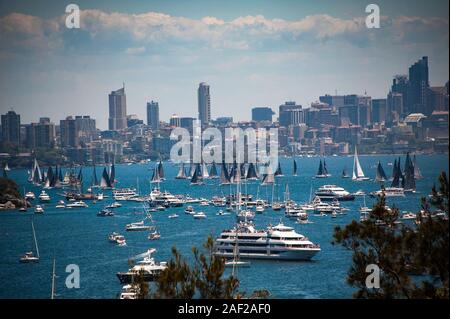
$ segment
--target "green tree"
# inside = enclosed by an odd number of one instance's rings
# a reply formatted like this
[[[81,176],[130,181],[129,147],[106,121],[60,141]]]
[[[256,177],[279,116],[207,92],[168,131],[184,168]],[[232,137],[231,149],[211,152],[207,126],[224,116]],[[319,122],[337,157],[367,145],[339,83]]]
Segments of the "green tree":
[[[339,244],[353,252],[351,268],[348,273],[347,282],[358,289],[354,294],[354,298],[449,298],[449,260],[448,181],[444,172],[439,177],[440,186],[439,191],[433,188],[430,200],[422,198],[422,211],[417,214],[416,227],[408,226],[398,223],[398,209],[387,209],[384,197],[380,197],[366,220],[361,222],[353,221],[344,228],[336,227],[332,244]],[[370,264],[376,264],[380,270],[380,288],[367,288],[366,283],[367,274],[366,267]],[[435,210],[430,209],[433,205]]]

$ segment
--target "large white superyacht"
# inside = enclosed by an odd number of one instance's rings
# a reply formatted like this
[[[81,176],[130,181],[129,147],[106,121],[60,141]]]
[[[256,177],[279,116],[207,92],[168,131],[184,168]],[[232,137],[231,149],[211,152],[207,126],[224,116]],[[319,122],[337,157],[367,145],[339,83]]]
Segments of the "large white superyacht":
[[[281,222],[275,226],[268,225],[267,229],[257,230],[252,222],[240,222],[232,229],[223,231],[216,240],[215,245],[215,255],[227,258],[233,258],[235,244],[239,246],[239,255],[241,259],[259,259],[282,260],[309,260],[321,250],[319,245],[313,243],[306,237],[297,233],[292,227],[284,226]]]

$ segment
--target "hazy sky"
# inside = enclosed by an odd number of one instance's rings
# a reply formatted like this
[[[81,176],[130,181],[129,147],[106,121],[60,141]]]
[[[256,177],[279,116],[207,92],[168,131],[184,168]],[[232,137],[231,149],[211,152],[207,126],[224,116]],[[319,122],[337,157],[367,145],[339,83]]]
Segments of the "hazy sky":
[[[2,114],[11,108],[21,114],[23,123],[37,121],[39,116],[47,116],[57,123],[68,115],[90,115],[96,119],[99,128],[107,129],[108,93],[120,87],[125,82],[129,114],[136,114],[146,122],[145,103],[152,99],[159,102],[162,120],[166,120],[175,113],[181,116],[197,116],[197,84],[206,80],[211,86],[212,117],[232,116],[237,120],[250,119],[252,106],[269,106],[276,110],[284,101],[293,100],[307,107],[322,94],[365,94],[378,98],[386,97],[393,75],[407,73],[408,67],[424,55],[429,56],[431,85],[442,86],[449,78],[449,64],[448,1],[373,1],[380,6],[382,18],[380,29],[366,29],[365,24],[365,7],[371,1],[251,1],[247,0],[197,1],[74,1],[81,9],[81,29],[65,29],[65,6],[70,2],[58,1],[0,1],[0,109]]]

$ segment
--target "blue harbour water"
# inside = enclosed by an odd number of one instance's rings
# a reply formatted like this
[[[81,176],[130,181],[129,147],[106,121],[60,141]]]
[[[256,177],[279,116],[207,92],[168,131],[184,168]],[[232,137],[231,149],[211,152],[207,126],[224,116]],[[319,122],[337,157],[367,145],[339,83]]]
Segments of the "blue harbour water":
[[[137,202],[124,202],[122,207],[115,210],[115,217],[96,217],[97,212],[112,199],[94,204],[88,201],[89,208],[81,209],[61,210],[53,208],[61,198],[57,194],[62,190],[53,189],[47,190],[53,201],[45,205],[45,214],[35,215],[32,209],[25,213],[14,211],[0,212],[0,270],[2,286],[0,298],[50,298],[53,257],[56,257],[56,290],[58,298],[115,298],[122,288],[115,273],[128,270],[128,259],[153,247],[158,250],[154,257],[161,262],[171,258],[171,247],[175,245],[184,256],[191,256],[191,246],[200,247],[209,234],[216,236],[223,230],[232,227],[235,221],[233,215],[217,216],[218,208],[212,206],[195,208],[208,214],[205,220],[195,220],[184,212],[183,207],[152,213],[153,218],[162,236],[160,240],[148,241],[146,232],[125,232],[125,224],[142,220],[144,212]],[[346,274],[351,263],[351,253],[339,246],[333,246],[331,242],[334,227],[338,225],[344,226],[354,219],[359,219],[358,207],[363,204],[362,196],[354,201],[341,203],[351,211],[335,218],[310,215],[311,224],[299,225],[292,220],[282,219],[285,223],[321,246],[322,250],[309,262],[252,261],[250,268],[239,269],[240,290],[249,293],[256,289],[268,289],[274,298],[351,298],[353,289],[346,284]],[[326,157],[327,165],[332,177],[325,179],[313,179],[319,164],[319,158],[297,158],[299,176],[292,176],[292,158],[280,158],[284,176],[277,178],[280,198],[283,198],[284,184],[289,183],[290,198],[300,203],[308,201],[311,187],[315,189],[324,184],[336,184],[352,192],[362,189],[368,192],[379,189],[378,184],[372,181],[358,182],[339,178],[344,166],[351,170],[353,157]],[[444,155],[417,156],[417,162],[425,178],[417,181],[417,194],[409,194],[404,198],[388,199],[389,206],[395,204],[402,211],[419,210],[421,197],[429,193],[441,170],[448,171],[448,157]],[[218,180],[208,180],[204,186],[189,186],[189,180],[174,180],[178,168],[169,163],[164,163],[167,181],[161,183],[161,189],[174,193],[209,198],[215,195],[229,195],[229,186],[218,187]],[[116,174],[119,183],[116,187],[136,187],[138,182],[141,194],[148,193],[151,187],[149,181],[151,165],[117,165]],[[360,156],[360,162],[367,176],[374,178],[379,159],[388,175],[393,167],[387,165],[395,160],[395,156]],[[41,258],[38,264],[20,264],[19,259],[24,252],[33,249],[31,218],[34,222]],[[9,176],[20,185],[20,190],[33,191],[37,197],[41,189],[27,183],[27,169],[9,171]],[[69,289],[65,287],[66,267],[70,264],[77,264],[80,268],[80,289]],[[258,228],[265,228],[269,223],[276,224],[283,216],[283,211],[277,212],[267,209],[264,213],[256,216],[255,223]],[[108,242],[107,237],[114,230],[126,236],[127,246],[119,247]],[[259,188],[260,197],[271,197],[271,186]],[[250,183],[247,187],[248,192],[256,195],[258,184]],[[87,166],[84,170],[85,180],[89,180],[93,168]],[[169,219],[168,215],[176,212],[180,218]],[[372,205],[373,199],[366,196],[367,205]]]

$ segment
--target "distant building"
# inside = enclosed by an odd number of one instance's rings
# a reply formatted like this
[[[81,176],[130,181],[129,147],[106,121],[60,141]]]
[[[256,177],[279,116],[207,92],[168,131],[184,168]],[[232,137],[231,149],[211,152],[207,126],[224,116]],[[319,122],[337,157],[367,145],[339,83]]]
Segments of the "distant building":
[[[159,118],[159,106],[158,102],[156,102],[152,100],[152,101],[147,103],[147,125],[151,127],[152,130],[157,131],[159,128],[160,123]]]
[[[181,127],[180,117],[178,115],[174,114],[173,114],[170,119],[169,121],[169,125],[173,127]]]
[[[429,111],[433,112],[434,111],[443,111],[448,110],[448,103],[449,97],[446,86],[442,86],[438,87],[430,87],[428,91],[427,102],[427,106],[429,110]]]
[[[409,84],[407,75],[396,75],[393,80],[392,84],[391,89],[388,95],[388,121],[393,119],[389,119],[389,112],[396,112],[398,118],[403,118],[412,111],[407,108],[408,88]],[[391,102],[395,102],[395,108],[392,104],[390,108],[390,104],[390,96],[396,100]]]
[[[202,126],[207,125],[208,125],[211,119],[211,104],[210,91],[210,87],[207,83],[203,82],[199,84],[198,93],[198,118],[201,122]]]
[[[20,115],[15,113],[14,111],[8,111],[5,115],[1,115],[1,129],[2,141],[10,143],[19,146],[21,138],[20,131]]]
[[[231,125],[233,122],[233,117],[219,117],[212,121],[214,125],[221,126],[223,127]]]
[[[75,148],[79,146],[79,140],[77,132],[77,128],[75,120],[71,115],[64,120],[60,120],[60,139],[61,147],[66,148],[70,147]]]
[[[180,117],[180,127],[187,129],[190,133],[191,135],[193,131],[193,124],[195,120],[195,118],[189,117]]]
[[[404,99],[403,101],[404,95],[401,93],[393,92],[389,92],[388,96],[387,97],[387,105],[386,122],[390,124],[390,125],[395,122],[398,122],[400,118],[403,118],[404,113],[405,115],[404,108]]]
[[[407,112],[408,114],[412,112],[422,113],[429,116],[433,111],[427,108],[427,96],[429,85],[429,76],[428,61],[428,57],[424,56],[424,57],[412,65],[409,69],[409,76],[407,100]]]
[[[51,123],[49,118],[40,118],[40,121],[37,123],[32,123],[26,126],[26,147],[30,149],[41,148],[51,148],[54,146],[55,136],[55,124]]]
[[[130,114],[132,115],[127,115],[127,127],[131,127],[137,125],[142,125],[144,124],[143,120],[140,120],[137,116],[136,114]]]
[[[297,105],[295,101],[289,101],[284,104],[279,106],[279,122],[280,126],[287,127],[292,125],[293,126],[297,125],[301,123],[305,123],[305,119],[302,107],[301,105]]]
[[[263,121],[272,122],[272,117],[274,113],[272,109],[269,107],[254,107],[252,110],[252,121],[259,122]]]
[[[372,122],[375,123],[382,123],[386,122],[387,108],[387,99],[373,99],[372,102]]]
[[[123,88],[113,91],[109,95],[109,130],[121,130],[127,128],[127,114],[126,101],[125,88]]]

